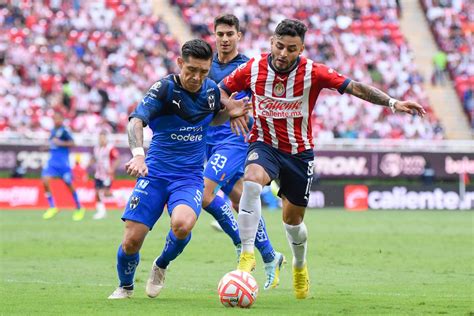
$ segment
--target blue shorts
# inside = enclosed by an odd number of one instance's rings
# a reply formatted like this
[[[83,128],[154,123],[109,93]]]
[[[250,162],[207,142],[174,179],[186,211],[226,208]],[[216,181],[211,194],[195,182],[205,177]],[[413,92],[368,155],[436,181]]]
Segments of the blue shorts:
[[[72,175],[71,168],[68,166],[52,166],[48,163],[44,169],[42,171],[41,176],[43,177],[47,177],[60,178],[65,182],[68,184],[72,184]]]
[[[314,171],[314,154],[312,150],[308,150],[292,155],[281,151],[263,142],[258,141],[250,144],[245,165],[253,164],[257,164],[263,167],[272,180],[279,180],[280,189],[277,196],[283,196],[294,205],[306,207],[309,201],[309,197]]]
[[[98,190],[99,189],[109,189],[111,186],[112,182],[110,180],[108,181],[101,180],[101,179],[95,178],[94,180],[95,184],[95,188]]]
[[[201,211],[202,194],[203,186],[203,179],[192,180],[188,179],[179,179],[169,180],[169,179],[141,177],[138,180],[126,206],[125,210],[122,216],[122,220],[130,220],[144,224],[151,230],[163,212],[165,206],[167,204],[169,216],[175,207],[182,204],[187,205],[192,208],[198,218]]]
[[[244,165],[247,153],[247,148],[245,147],[236,146],[233,144],[226,144],[222,145],[216,146],[207,145],[207,163],[204,172],[204,177],[205,177],[217,183],[219,187],[225,194],[229,195],[236,182],[243,177],[244,171]]]

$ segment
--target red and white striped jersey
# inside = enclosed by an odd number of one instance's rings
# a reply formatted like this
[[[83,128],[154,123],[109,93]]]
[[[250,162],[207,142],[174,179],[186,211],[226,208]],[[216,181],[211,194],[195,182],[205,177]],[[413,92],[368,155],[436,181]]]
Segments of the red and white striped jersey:
[[[95,169],[95,173],[94,178],[104,181],[110,181],[114,180],[111,177],[112,166],[115,160],[119,158],[119,151],[111,144],[104,146],[100,146],[98,145],[94,147]]]
[[[250,59],[247,63],[243,64],[221,82],[220,87],[230,94],[234,92],[250,89],[252,93],[253,113],[255,121],[249,136],[249,142],[262,141],[286,153],[295,154],[313,148],[313,143],[311,121],[311,115],[320,92],[323,88],[336,89],[342,94],[349,83],[349,79],[328,67],[301,56],[294,69],[286,73],[278,73],[271,65],[270,54],[263,54],[258,57]]]

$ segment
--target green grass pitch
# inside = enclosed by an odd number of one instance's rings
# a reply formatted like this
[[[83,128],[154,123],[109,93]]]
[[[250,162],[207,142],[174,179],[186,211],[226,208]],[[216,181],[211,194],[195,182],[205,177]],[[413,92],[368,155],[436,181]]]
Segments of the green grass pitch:
[[[123,315],[318,315],[348,314],[352,315],[405,314],[441,314],[468,315],[474,313],[474,212],[436,211],[375,211],[352,213],[336,210],[315,211],[308,209],[305,221],[309,229],[308,258],[311,280],[311,294],[307,300],[295,300],[292,290],[290,264],[282,271],[280,286],[273,291],[263,291],[264,277],[262,260],[258,255],[255,275],[261,289],[255,305],[250,310],[228,309],[219,304],[216,291],[219,278],[236,267],[235,251],[228,237],[210,228],[211,217],[203,212],[195,228],[191,242],[182,254],[171,264],[163,291],[157,299],[146,298],[144,286],[153,259],[161,252],[169,225],[169,217],[164,215],[147,238],[141,252],[141,262],[136,273],[136,289],[133,299],[110,302],[107,297],[117,285],[115,266],[116,250],[121,240],[123,228],[119,211],[110,212],[107,220],[93,221],[89,212],[83,222],[72,222],[70,212],[63,212],[49,222],[41,219],[41,212],[27,211],[0,211],[1,252],[0,261],[0,314],[5,315]],[[275,249],[283,252],[291,263],[291,253],[287,244],[279,212],[264,211],[268,230]]]

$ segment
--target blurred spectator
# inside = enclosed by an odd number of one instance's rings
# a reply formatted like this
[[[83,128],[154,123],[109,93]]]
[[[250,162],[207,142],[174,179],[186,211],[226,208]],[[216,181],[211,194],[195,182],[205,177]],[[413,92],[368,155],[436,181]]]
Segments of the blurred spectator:
[[[433,65],[434,69],[432,77],[432,84],[435,85],[444,85],[444,84],[446,80],[447,72],[446,74],[447,68],[447,55],[442,51],[438,51],[434,56],[433,61]]]

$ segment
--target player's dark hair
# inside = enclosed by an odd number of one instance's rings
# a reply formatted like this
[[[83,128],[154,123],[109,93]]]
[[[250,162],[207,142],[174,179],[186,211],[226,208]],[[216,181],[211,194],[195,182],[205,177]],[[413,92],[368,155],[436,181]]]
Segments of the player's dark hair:
[[[304,39],[307,28],[305,24],[298,20],[289,19],[285,19],[279,23],[276,28],[274,34],[278,36],[292,36],[292,37],[296,36],[300,37],[304,43]]]
[[[199,39],[195,39],[187,41],[182,47],[181,54],[183,59],[187,61],[190,56],[197,59],[208,60],[212,58],[213,54],[211,46],[203,40]]]
[[[235,15],[231,14],[224,14],[217,16],[214,20],[214,31],[215,31],[218,25],[224,24],[232,27],[233,26],[236,28],[237,32],[240,32],[240,24],[239,20]]]

